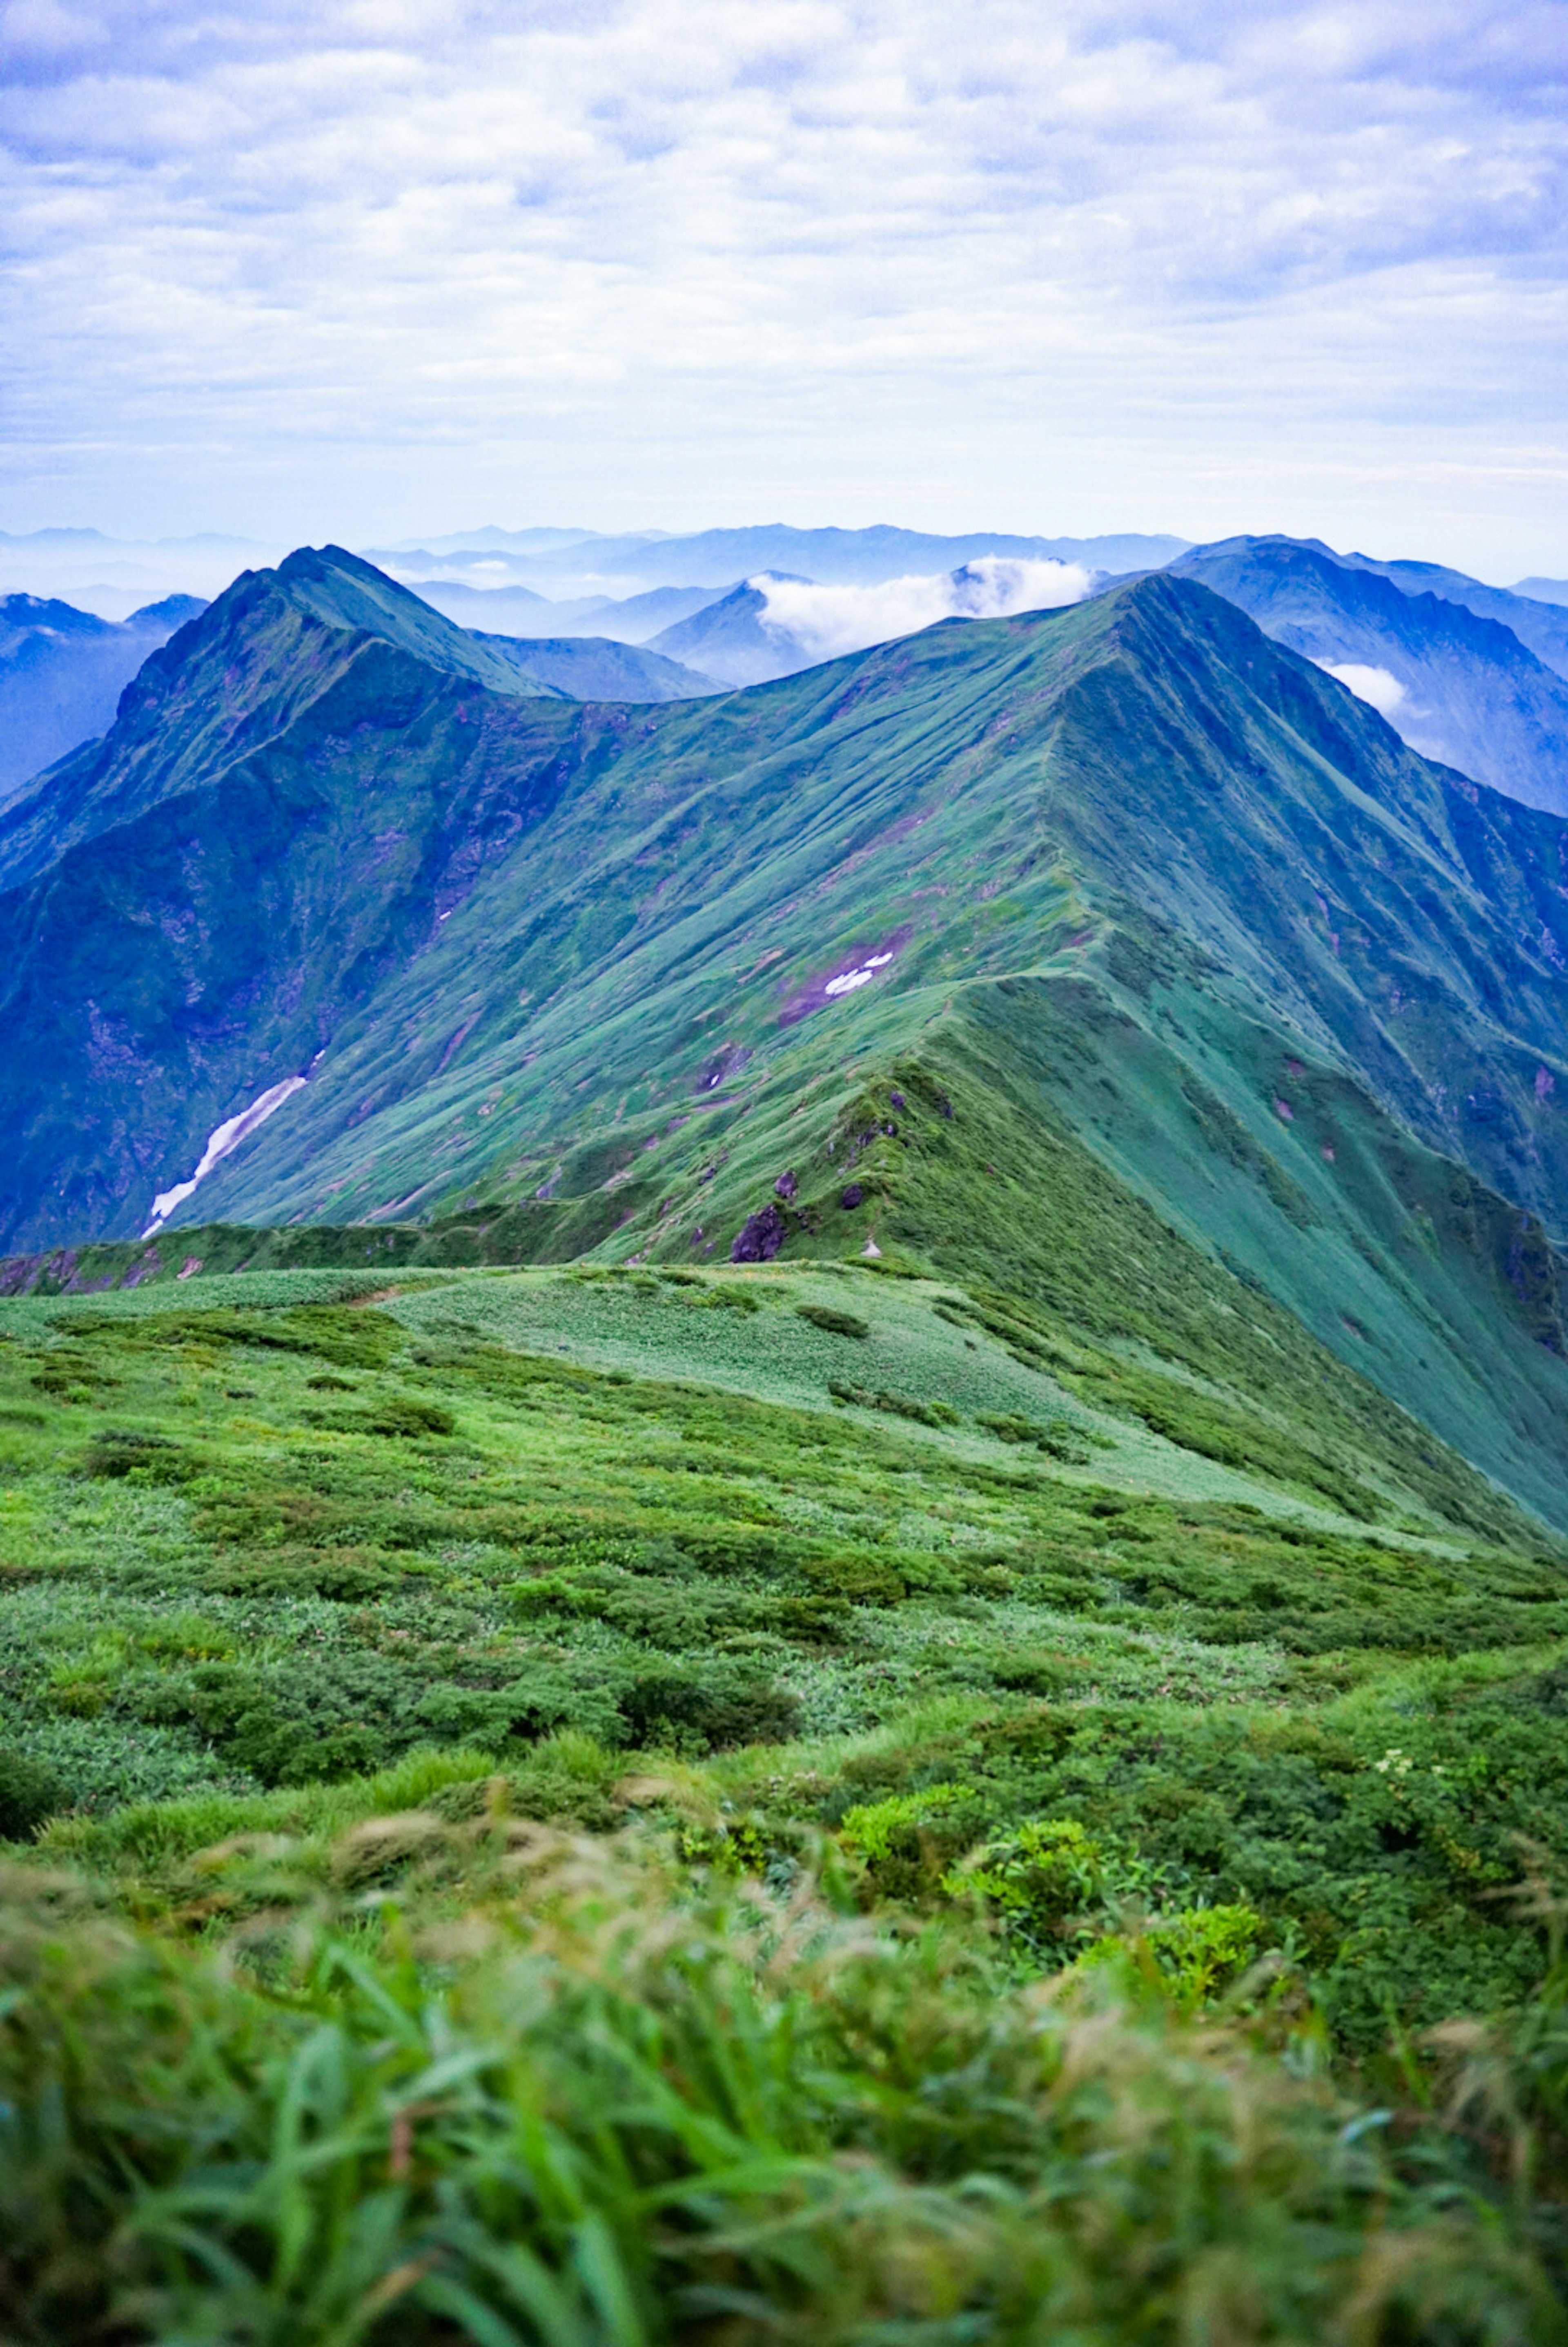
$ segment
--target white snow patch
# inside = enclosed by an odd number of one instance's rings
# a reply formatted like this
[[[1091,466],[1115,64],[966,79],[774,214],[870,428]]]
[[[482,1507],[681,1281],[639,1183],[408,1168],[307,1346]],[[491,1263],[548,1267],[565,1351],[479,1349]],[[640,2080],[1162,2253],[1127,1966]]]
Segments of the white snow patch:
[[[1390,671],[1380,667],[1351,662],[1338,663],[1319,662],[1324,671],[1390,721],[1407,698],[1406,687]]]
[[[823,990],[830,997],[839,997],[849,993],[871,982],[874,974],[868,966],[828,980]]]
[[[1095,576],[1081,565],[985,556],[951,573],[909,576],[872,585],[825,585],[759,574],[747,582],[766,599],[759,622],[769,632],[788,638],[816,661],[911,634],[950,617],[993,618],[1075,603],[1093,591]]]
[[[191,1178],[154,1197],[151,1220],[140,1235],[145,1239],[155,1235],[172,1213],[188,1198],[207,1174],[307,1081],[305,1077],[295,1075],[270,1088],[241,1112],[219,1124],[209,1136],[201,1158]]]

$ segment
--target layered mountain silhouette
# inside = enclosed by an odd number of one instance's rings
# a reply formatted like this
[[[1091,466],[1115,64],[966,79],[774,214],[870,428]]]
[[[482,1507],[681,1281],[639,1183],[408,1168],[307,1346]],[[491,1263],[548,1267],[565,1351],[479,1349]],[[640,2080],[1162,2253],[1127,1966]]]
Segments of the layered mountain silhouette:
[[[732,686],[748,686],[778,679],[813,665],[812,655],[786,630],[768,622],[767,579],[779,574],[763,574],[761,579],[745,579],[720,598],[653,637],[650,648],[673,660],[708,672]]]
[[[120,694],[151,652],[205,606],[198,598],[176,595],[137,610],[123,623],[110,622],[63,601],[18,593],[0,597],[0,802],[38,772],[86,741],[103,733],[114,719]]]
[[[443,575],[424,576],[425,566],[434,569],[443,559],[433,556],[403,557],[389,573],[460,625],[478,632],[532,639],[592,636],[624,644],[641,644],[718,599],[717,591],[707,589],[659,588],[622,599],[597,594],[557,602],[525,587],[486,587]]]
[[[1105,1310],[1182,1356],[1182,1316],[1255,1315],[1266,1292],[1299,1332],[1303,1374],[1392,1398],[1541,1511],[1562,1522],[1568,1385],[1559,1245],[1568,1223],[1568,824],[1418,756],[1367,703],[1195,579],[1154,574],[1065,610],[942,627],[743,692],[658,707],[575,703],[522,690],[514,655],[462,630],[354,558],[327,548],[246,577],[148,663],[105,741],[53,772],[0,819],[0,1119],[14,1141],[0,1175],[0,1237],[14,1250],[144,1231],[185,1184],[171,1220],[351,1225],[456,1216],[473,1245],[530,1259],[881,1247],[956,1266],[977,1232],[1061,1282],[1092,1261]],[[843,1120],[876,1071],[952,1151],[948,1173],[845,1180],[867,1139]]]
[[[1072,563],[1112,574],[1163,565],[1184,550],[1188,541],[1167,535],[1128,533],[1087,538],[1046,538],[990,532],[942,536],[890,527],[806,529],[778,524],[679,534],[651,532],[613,536],[578,530],[483,528],[414,549],[364,549],[365,558],[402,579],[449,575],[475,588],[524,585],[555,599],[602,594],[618,599],[659,587],[723,592],[743,579],[769,570],[828,584],[871,586],[901,577],[939,575],[986,558]]]
[[[1199,580],[1247,611],[1270,636],[1329,669],[1378,706],[1411,746],[1533,805],[1568,814],[1568,613],[1428,564],[1376,562],[1359,555],[1340,556],[1316,541],[1240,538],[1189,551],[1171,566],[1175,575]]]

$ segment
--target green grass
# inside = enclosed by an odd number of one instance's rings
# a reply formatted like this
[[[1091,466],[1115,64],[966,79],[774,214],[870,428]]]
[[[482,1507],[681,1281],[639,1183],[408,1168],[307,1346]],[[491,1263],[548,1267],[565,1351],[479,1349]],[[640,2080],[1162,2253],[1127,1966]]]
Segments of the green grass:
[[[1356,1522],[1280,1475],[1245,1473],[1153,1432],[1120,1391],[1083,1398],[1119,1358],[1063,1345],[1054,1378],[1033,1307],[883,1271],[791,1262],[713,1273],[596,1270],[445,1276],[375,1304],[311,1302],[313,1274],[209,1284],[174,1297],[12,1303],[0,1333],[0,1685],[13,1831],[60,1812],[43,1845],[137,1880],[148,1804],[229,1803],[221,1832],[166,1830],[171,1879],[154,1869],[136,1896],[178,1906],[195,1846],[275,1827],[275,1801],[400,1766],[420,1748],[478,1753],[533,1813],[605,1827],[626,1814],[616,1784],[651,1764],[686,1770],[694,1816],[745,1780],[755,1830],[781,1861],[803,1832],[833,1831],[854,1803],[939,1779],[966,1786],[976,1836],[1063,1814],[1138,1850],[1189,1902],[1256,1908],[1273,1942],[1299,1951],[1342,2045],[1367,2054],[1387,2034],[1517,1995],[1537,1955],[1497,1901],[1522,1868],[1524,1840],[1568,1851],[1556,1691],[1568,1594],[1555,1554],[1441,1522]],[[583,1775],[551,1758],[567,1733],[602,1757]],[[932,1701],[956,1704],[962,1729],[932,1729]],[[873,1405],[907,1389],[926,1420]]]

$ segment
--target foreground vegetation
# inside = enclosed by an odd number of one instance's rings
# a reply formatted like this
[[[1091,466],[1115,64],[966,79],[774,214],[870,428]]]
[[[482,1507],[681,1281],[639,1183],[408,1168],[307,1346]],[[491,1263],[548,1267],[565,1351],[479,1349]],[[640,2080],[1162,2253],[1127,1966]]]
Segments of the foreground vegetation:
[[[466,1828],[446,1820],[439,1769],[410,1769],[375,1790],[426,1805],[321,1845],[273,1840],[214,1860],[256,1902],[249,1926],[195,1951],[95,1914],[78,1886],[27,1875],[8,1884],[3,1944],[11,1995],[0,2057],[6,2334],[15,2339],[638,2342],[665,2339],[1543,2342],[1561,2337],[1562,2209],[1542,2180],[1560,2157],[1568,2055],[1560,1963],[1513,2034],[1451,2041],[1431,2107],[1369,2108],[1329,2082],[1309,2005],[1288,1971],[1253,1970],[1222,2014],[1187,2018],[1202,1990],[1190,1969],[1165,1977],[1149,1932],[1114,1962],[1022,1989],[972,1928],[859,1919],[853,1875],[801,1876],[790,1894],[550,1835],[509,1815],[501,1788]]]
[[[6,2337],[253,2341],[1054,2340],[1542,2341],[1563,2328],[1562,2149],[1568,2065],[1557,1890],[1568,1845],[1568,1609],[1560,1543],[1437,1446],[1370,1430],[1353,1460],[1267,1409],[1252,1416],[1028,1302],[900,1269],[790,1259],[748,1267],[497,1271],[288,1272],[0,1306],[0,1828],[13,1839],[0,1963],[0,2298]]]

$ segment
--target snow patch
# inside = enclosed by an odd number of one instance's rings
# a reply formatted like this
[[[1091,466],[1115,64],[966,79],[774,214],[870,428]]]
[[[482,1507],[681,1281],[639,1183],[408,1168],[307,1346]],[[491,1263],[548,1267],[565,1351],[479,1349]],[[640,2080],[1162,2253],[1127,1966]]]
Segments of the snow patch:
[[[189,1180],[155,1196],[151,1219],[140,1236],[145,1239],[155,1235],[176,1209],[187,1200],[208,1174],[306,1082],[307,1079],[296,1074],[268,1089],[241,1112],[219,1124],[210,1134],[199,1164]]]

